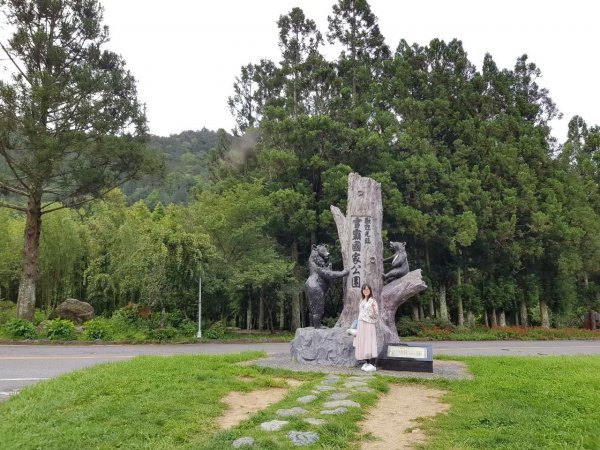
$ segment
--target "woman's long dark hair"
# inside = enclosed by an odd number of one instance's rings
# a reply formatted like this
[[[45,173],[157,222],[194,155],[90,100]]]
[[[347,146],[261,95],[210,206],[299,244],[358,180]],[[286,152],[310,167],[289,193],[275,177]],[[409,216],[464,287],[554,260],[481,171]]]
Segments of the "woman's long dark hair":
[[[366,283],[362,285],[361,290],[361,297],[362,299],[366,298],[364,296],[363,290],[366,288],[370,289],[369,290],[369,298],[372,298],[372,290],[371,286]]]

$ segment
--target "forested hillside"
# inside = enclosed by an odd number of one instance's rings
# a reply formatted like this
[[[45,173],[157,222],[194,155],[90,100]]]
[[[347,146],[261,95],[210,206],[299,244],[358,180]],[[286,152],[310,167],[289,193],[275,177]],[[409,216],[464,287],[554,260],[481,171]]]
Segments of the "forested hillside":
[[[98,312],[108,314],[132,302],[196,317],[198,276],[203,278],[205,319],[250,328],[296,328],[304,324],[306,308],[302,292],[310,246],[314,243],[329,243],[335,266],[340,262],[330,204],[345,208],[348,173],[356,172],[382,183],[385,239],[406,242],[411,268],[421,268],[430,288],[399,310],[399,314],[459,325],[580,325],[583,311],[599,307],[600,255],[600,128],[579,117],[568,118],[569,133],[557,142],[551,136],[550,122],[560,114],[548,87],[541,86],[541,70],[525,55],[516,55],[513,68],[499,68],[490,53],[481,61],[471,61],[460,40],[433,40],[429,43],[387,42],[377,26],[377,18],[365,1],[338,0],[328,18],[328,30],[319,30],[299,7],[281,15],[272,34],[282,51],[278,61],[251,61],[240,69],[228,101],[237,126],[234,135],[206,130],[150,139],[150,143],[167,154],[168,170],[162,184],[136,183],[108,195],[103,201],[47,215],[43,224],[39,306],[50,308],[69,295],[91,302]],[[24,218],[16,212],[0,209],[0,297],[16,300]],[[332,317],[339,313],[342,286],[336,284],[331,289],[325,315]],[[342,50],[336,59],[326,60],[322,49],[329,43]]]
[[[156,149],[165,158],[166,168],[166,174],[162,177],[147,178],[141,181],[127,183],[122,189],[131,201],[144,200],[149,206],[154,207],[159,201],[164,204],[175,203],[186,203],[190,200],[193,187],[201,183],[206,177],[207,173],[208,153],[217,145],[218,133],[204,128],[199,131],[188,130],[176,135],[174,134],[167,137],[150,136],[149,146]]]

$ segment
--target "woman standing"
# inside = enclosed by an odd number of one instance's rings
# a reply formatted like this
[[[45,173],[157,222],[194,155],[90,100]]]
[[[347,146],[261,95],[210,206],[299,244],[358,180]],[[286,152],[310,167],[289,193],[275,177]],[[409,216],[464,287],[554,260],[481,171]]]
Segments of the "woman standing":
[[[376,322],[378,317],[378,311],[377,302],[373,299],[371,287],[367,284],[364,284],[361,289],[362,298],[359,304],[358,330],[356,339],[355,354],[356,361],[364,360],[366,361],[361,368],[361,370],[371,372],[376,370],[375,365],[377,354]]]

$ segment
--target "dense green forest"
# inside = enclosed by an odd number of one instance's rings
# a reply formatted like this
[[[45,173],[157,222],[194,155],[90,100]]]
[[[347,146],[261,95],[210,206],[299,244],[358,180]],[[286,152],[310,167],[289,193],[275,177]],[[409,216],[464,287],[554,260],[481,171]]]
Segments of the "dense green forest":
[[[99,314],[108,315],[129,303],[148,305],[154,310],[180,311],[193,320],[197,315],[198,277],[203,279],[203,316],[209,322],[224,320],[231,325],[250,328],[294,329],[305,324],[306,306],[302,292],[311,243],[328,243],[338,267],[340,259],[330,205],[345,207],[348,173],[357,172],[382,183],[385,239],[406,242],[411,268],[421,268],[430,288],[399,309],[399,315],[457,324],[579,326],[584,311],[599,307],[600,255],[600,129],[577,116],[568,120],[568,134],[559,142],[552,138],[549,122],[560,114],[547,89],[539,85],[541,71],[526,55],[518,56],[512,69],[499,69],[490,53],[481,61],[471,62],[460,40],[410,44],[402,40],[392,49],[381,34],[367,1],[338,0],[328,18],[329,26],[324,35],[299,7],[280,16],[273,34],[281,50],[280,61],[258,60],[242,67],[227,101],[237,124],[233,133],[206,130],[150,139],[149,145],[162,151],[168,163],[164,179],[132,182],[107,194],[103,200],[47,214],[42,225],[37,306],[49,310],[69,296],[90,302]],[[16,301],[20,275],[25,218],[17,211],[0,208],[0,297]],[[341,284],[331,288],[325,315],[335,318],[341,307]],[[327,42],[342,50],[337,59],[329,60],[321,53]]]

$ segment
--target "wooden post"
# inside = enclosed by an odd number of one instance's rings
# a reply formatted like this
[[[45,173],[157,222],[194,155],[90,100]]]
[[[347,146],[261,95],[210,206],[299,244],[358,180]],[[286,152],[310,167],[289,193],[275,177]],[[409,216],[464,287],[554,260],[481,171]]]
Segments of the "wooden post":
[[[377,327],[378,348],[380,353],[386,343],[396,343],[400,341],[395,324],[395,314],[399,306],[413,296],[427,288],[421,277],[421,270],[411,271],[403,277],[395,280],[384,286],[383,281],[384,268],[383,263],[382,220],[383,213],[381,195],[381,185],[372,179],[353,173],[348,177],[348,208],[345,216],[335,205],[330,207],[337,227],[345,269],[349,269],[350,273],[346,280],[343,310],[335,327],[347,328],[358,316],[358,307],[361,295],[361,285],[365,283],[370,285],[380,311]]]

